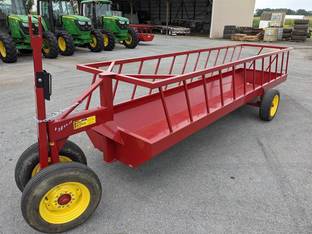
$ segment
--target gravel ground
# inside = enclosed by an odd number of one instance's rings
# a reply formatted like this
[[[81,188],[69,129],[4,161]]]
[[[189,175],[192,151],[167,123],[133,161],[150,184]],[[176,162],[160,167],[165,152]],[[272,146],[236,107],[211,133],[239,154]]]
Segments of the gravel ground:
[[[269,123],[259,121],[257,109],[247,106],[241,108],[188,138],[137,169],[128,168],[120,163],[106,164],[101,162],[102,154],[94,149],[84,133],[72,138],[84,151],[88,158],[89,165],[98,175],[103,185],[103,198],[96,212],[87,222],[69,233],[303,233],[312,233],[312,149],[311,145],[312,131],[312,78],[312,42],[302,43],[290,43],[295,49],[291,54],[288,81],[279,87],[282,97],[279,113],[275,120]],[[32,58],[24,55],[16,64],[0,64],[0,126],[0,169],[1,173],[0,182],[1,189],[0,202],[0,233],[34,233],[23,219],[20,209],[20,193],[15,185],[14,178],[14,168],[19,155],[36,140],[36,127],[33,118],[35,111],[34,106]],[[90,82],[88,75],[75,70],[75,64],[156,54],[228,44],[232,42],[221,40],[210,40],[198,37],[173,37],[157,36],[153,43],[139,46],[136,50],[129,50],[119,46],[112,52],[92,53],[80,48],[73,57],[60,57],[56,60],[44,60],[45,67],[54,77],[54,86],[52,100],[49,104],[49,113],[66,107]]]

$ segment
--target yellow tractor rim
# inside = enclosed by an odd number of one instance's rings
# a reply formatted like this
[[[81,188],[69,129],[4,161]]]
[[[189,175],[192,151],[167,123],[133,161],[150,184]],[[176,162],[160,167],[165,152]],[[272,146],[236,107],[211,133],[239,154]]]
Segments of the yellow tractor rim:
[[[53,224],[64,224],[72,221],[76,219],[82,215],[88,207],[90,203],[91,197],[89,189],[83,184],[78,182],[66,182],[58,185],[50,189],[42,198],[39,205],[39,212],[41,217],[47,222]]]
[[[50,52],[49,44],[47,40],[43,40],[43,50],[45,54],[49,54]]]
[[[58,40],[58,46],[60,50],[64,52],[66,49],[66,42],[64,38],[63,37],[59,37]]]
[[[5,58],[7,55],[6,49],[4,44],[3,41],[0,41],[0,53],[1,57]]]
[[[128,39],[124,41],[128,44],[131,44],[133,40],[133,39],[131,34],[128,34]]]
[[[280,97],[277,95],[275,95],[273,99],[272,104],[270,110],[270,116],[273,117],[274,117],[277,111],[279,105]]]
[[[41,169],[40,166],[39,162],[32,171],[32,175],[31,176],[33,177],[39,173]],[[68,163],[73,161],[68,157],[64,156],[59,156],[59,159],[61,163]],[[49,158],[49,163],[51,163],[51,158]]]
[[[103,35],[104,41],[104,46],[107,47],[109,43],[109,39],[107,35]]]
[[[95,36],[93,35],[92,34],[91,39],[90,45],[93,49],[94,48],[97,46],[97,40]]]

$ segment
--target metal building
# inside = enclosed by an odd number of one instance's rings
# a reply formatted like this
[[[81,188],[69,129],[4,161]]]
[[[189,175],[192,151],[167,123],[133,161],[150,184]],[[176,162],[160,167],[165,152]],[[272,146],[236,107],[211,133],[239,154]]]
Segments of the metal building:
[[[144,23],[177,25],[191,27],[192,31],[196,33],[209,33],[212,38],[222,37],[224,25],[251,26],[255,7],[255,0],[113,0],[115,10],[119,10],[123,12],[123,14],[131,19],[133,23]]]

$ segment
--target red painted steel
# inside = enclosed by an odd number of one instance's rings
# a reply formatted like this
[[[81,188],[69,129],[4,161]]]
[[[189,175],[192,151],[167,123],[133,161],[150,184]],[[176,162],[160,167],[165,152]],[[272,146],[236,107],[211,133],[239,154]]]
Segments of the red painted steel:
[[[145,24],[131,24],[130,27],[134,29],[137,33],[138,35],[139,41],[148,42],[152,41],[154,40],[154,36],[153,32],[154,26]]]
[[[233,45],[153,56],[118,60],[77,65],[77,69],[92,74],[92,84],[73,103],[69,109],[55,119],[45,121],[45,101],[40,90],[36,90],[37,104],[39,124],[39,145],[42,149],[40,156],[41,167],[46,167],[48,151],[52,159],[58,157],[57,153],[68,137],[81,132],[86,131],[94,146],[103,152],[103,157],[106,162],[118,160],[132,167],[136,167],[180,141],[243,105],[247,104],[262,96],[266,89],[270,89],[286,80],[287,75],[290,48],[279,46],[251,44]],[[35,66],[35,71],[41,71],[41,56],[34,56]],[[77,108],[85,102],[84,110],[80,111]],[[99,96],[98,102],[94,99],[96,91]],[[34,50],[38,52],[38,46],[33,45]],[[32,45],[37,38],[32,36]],[[118,92],[123,92],[122,96],[118,96]],[[47,150],[48,141],[51,150]]]

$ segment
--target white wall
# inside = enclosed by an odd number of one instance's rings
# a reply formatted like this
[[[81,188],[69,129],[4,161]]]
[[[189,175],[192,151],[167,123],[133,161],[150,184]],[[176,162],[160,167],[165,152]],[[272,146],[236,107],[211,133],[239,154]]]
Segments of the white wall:
[[[210,38],[219,38],[223,37],[223,30],[225,25],[248,26],[252,26],[253,16],[254,15],[255,3],[256,0],[214,0],[213,3],[212,18],[211,25],[211,29]]]

